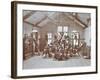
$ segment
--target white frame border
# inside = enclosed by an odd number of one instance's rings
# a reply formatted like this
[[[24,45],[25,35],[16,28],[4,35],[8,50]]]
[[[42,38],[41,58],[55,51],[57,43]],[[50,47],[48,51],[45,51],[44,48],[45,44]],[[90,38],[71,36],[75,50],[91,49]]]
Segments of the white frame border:
[[[43,75],[56,74],[60,74],[67,73],[65,74],[74,73],[91,72],[95,72],[96,70],[96,47],[95,43],[96,45],[96,21],[95,23],[96,19],[96,9],[88,8],[71,7],[66,7],[54,6],[40,5],[36,5],[32,4],[34,5],[22,4],[17,4],[17,34],[18,32],[17,37],[17,75],[19,76],[23,76],[38,75]],[[23,24],[22,13],[23,9],[26,10],[39,10],[43,11],[41,10],[49,11],[47,10],[52,11],[56,11],[71,12],[78,12],[87,13],[91,13],[91,51],[92,49],[91,54],[91,66],[85,67],[80,67],[74,68],[76,67],[71,68],[73,67],[69,68],[59,68],[55,69],[57,68],[47,69],[39,69],[27,70],[23,70],[22,65],[23,67],[23,45],[22,47],[23,43],[22,37],[23,33],[22,35]],[[54,69],[54,73],[53,71]]]

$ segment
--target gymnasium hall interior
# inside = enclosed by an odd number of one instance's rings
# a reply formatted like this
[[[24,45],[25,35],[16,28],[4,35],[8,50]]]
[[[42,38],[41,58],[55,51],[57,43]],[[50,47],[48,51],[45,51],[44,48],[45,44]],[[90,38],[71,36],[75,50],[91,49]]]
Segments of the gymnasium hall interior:
[[[89,13],[83,13],[77,12],[79,13],[71,12],[66,12],[48,11],[41,11],[23,10],[23,69],[29,69],[53,68],[72,67],[79,67],[90,66],[91,64],[91,14]]]

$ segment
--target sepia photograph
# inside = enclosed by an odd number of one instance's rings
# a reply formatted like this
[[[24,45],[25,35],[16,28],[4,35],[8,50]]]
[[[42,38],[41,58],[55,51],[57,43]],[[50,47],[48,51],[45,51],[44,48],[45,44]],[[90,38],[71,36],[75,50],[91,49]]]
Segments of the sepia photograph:
[[[27,69],[42,68],[50,68],[69,67],[73,67],[86,66],[90,66],[91,64],[91,14],[89,13],[84,13],[66,12],[60,12],[42,11],[35,11],[23,10],[23,69]]]
[[[12,71],[11,69],[12,74],[12,78],[24,78],[37,77],[58,76],[70,75],[89,74],[96,74],[97,72],[97,6],[81,5],[59,4],[47,3],[29,2],[17,1],[13,1],[11,5],[11,9],[12,11],[11,18],[12,26],[11,24],[12,40],[12,46],[11,61]]]

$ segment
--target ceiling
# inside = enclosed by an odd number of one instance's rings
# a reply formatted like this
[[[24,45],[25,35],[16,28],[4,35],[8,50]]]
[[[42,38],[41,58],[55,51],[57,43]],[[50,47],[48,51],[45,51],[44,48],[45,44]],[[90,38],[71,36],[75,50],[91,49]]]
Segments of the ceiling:
[[[49,23],[47,22],[51,22],[56,25],[56,24],[61,22],[63,18],[63,20],[66,20],[66,17],[68,17],[72,19],[75,19],[78,23],[83,25],[83,26],[87,27],[90,20],[90,14],[88,13],[76,13],[62,12],[54,12],[50,11],[52,12],[48,11],[34,11],[24,10],[23,13],[23,18],[24,22],[25,22],[33,26],[34,27],[39,27],[40,28],[46,25],[47,24]]]

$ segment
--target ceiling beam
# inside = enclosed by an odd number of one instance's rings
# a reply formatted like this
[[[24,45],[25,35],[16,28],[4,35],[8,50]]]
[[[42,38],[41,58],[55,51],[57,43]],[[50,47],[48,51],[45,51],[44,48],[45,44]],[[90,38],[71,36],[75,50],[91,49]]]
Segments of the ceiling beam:
[[[47,19],[47,16],[45,16],[45,17],[40,20],[40,21],[35,24],[35,25],[39,25],[40,23],[46,19]]]
[[[24,16],[23,15],[23,20],[27,19],[28,18],[36,12],[32,11],[31,12],[27,14]]]
[[[51,21],[49,22],[51,22],[55,25],[57,25],[58,22],[48,16],[46,16],[37,23],[35,24],[37,25],[41,23],[42,22],[47,19]]]
[[[39,26],[34,24],[27,21],[23,21],[26,23],[32,26],[33,27],[42,28]]]
[[[24,20],[26,19],[31,16],[31,15],[35,13],[36,12],[31,11],[33,12],[31,12],[25,16],[24,17],[23,21],[28,24],[32,25],[34,28],[34,26],[39,28],[43,28],[37,25],[39,25],[39,24],[48,18],[49,20],[53,21],[53,19],[50,19],[47,15],[38,22],[35,24],[31,23],[27,21]],[[56,24],[55,21],[52,23]]]
[[[24,20],[24,22],[25,22],[33,26],[37,26],[40,28],[42,27],[39,26],[38,25],[44,21],[44,20],[49,19],[53,24],[57,25],[58,22],[54,20],[47,15],[45,17],[40,20],[40,21],[35,24],[33,24],[29,22]],[[31,17],[31,13],[26,15],[28,16],[27,17],[30,15]]]
[[[76,22],[82,26],[84,28],[88,27],[86,24],[77,17],[69,13],[70,16],[74,19],[75,19],[75,23]]]
[[[77,18],[70,13],[65,14],[64,12],[63,15],[67,16],[71,19],[73,20],[81,26],[83,27],[81,28],[86,28],[88,26],[86,24],[81,21],[79,21],[81,20]]]

